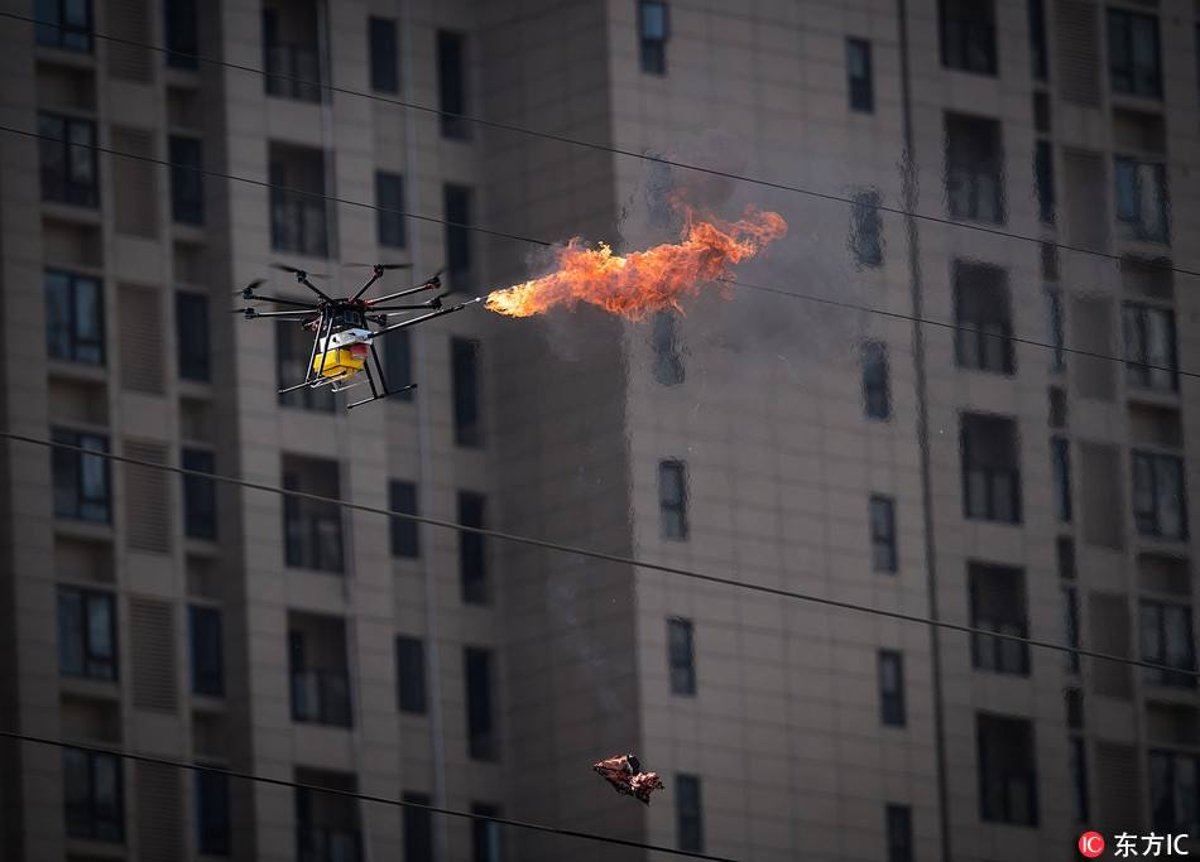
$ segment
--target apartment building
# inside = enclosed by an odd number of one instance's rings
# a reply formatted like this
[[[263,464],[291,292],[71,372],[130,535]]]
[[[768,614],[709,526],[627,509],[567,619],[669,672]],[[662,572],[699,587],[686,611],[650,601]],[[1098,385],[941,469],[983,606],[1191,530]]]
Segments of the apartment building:
[[[100,2],[60,3],[6,3],[3,125],[39,136],[0,131],[0,230],[5,428],[79,449],[3,443],[0,713],[7,728],[326,787],[743,859],[1065,859],[1081,830],[1200,834],[1192,565],[1196,346],[1189,270],[1197,271],[1198,9],[1186,0],[838,3],[558,2]],[[610,859],[654,854],[328,794],[8,741],[0,746],[1,859]],[[750,286],[685,302],[687,312],[628,322],[588,309],[518,321],[470,311],[383,344],[388,378],[419,383],[415,393],[348,414],[335,396],[276,391],[301,375],[308,349],[298,328],[231,315],[237,290],[279,260],[351,285],[354,262],[411,261],[419,278],[443,266],[456,294],[473,295],[541,272],[551,253],[521,237],[557,243],[577,234],[630,250],[679,235],[669,190],[730,218],[748,203],[782,212],[790,234],[737,273]],[[862,614],[108,460],[90,450],[456,521],[787,590],[1144,659],[1177,671],[1153,671]],[[647,809],[610,792],[588,768],[597,758],[632,749],[667,785]],[[833,195],[833,201],[613,153],[607,146]],[[892,317],[832,307],[823,299],[892,312]],[[273,292],[300,290],[275,273]]]

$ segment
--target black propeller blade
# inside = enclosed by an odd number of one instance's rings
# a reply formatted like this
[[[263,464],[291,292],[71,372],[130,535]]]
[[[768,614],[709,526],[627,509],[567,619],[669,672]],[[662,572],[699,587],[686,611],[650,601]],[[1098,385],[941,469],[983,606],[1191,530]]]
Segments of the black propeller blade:
[[[312,273],[289,265],[275,262],[271,262],[269,266],[289,273],[309,278],[326,278],[327,276],[323,274]]]
[[[402,269],[410,269],[414,265],[407,263],[372,264],[358,262],[342,264],[346,267],[363,268],[368,268],[386,271]]]
[[[266,279],[256,279],[243,288],[233,291],[231,295],[240,295],[248,299],[253,298],[253,291],[266,282]]]

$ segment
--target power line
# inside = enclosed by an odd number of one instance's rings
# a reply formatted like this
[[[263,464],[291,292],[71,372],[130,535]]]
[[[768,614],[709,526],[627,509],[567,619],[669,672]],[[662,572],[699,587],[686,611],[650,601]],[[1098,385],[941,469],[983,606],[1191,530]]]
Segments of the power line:
[[[94,144],[81,144],[42,134],[0,125],[0,130],[25,137],[94,150],[109,155],[136,160],[171,168],[179,168],[218,178],[246,183],[271,190],[276,190],[370,210],[477,232],[549,248],[557,243],[541,239],[448,220],[286,186],[265,181],[173,162],[155,157],[130,153]],[[970,332],[987,339],[1000,339],[1060,352],[1125,363],[1126,359],[1094,351],[1053,344],[1023,337],[992,333],[955,323],[914,316],[866,305],[831,299],[728,278],[716,279],[735,287],[836,307],[958,331]],[[1186,377],[1200,378],[1200,373],[1147,362],[1137,362],[1138,367],[1150,370],[1159,370]]]
[[[406,808],[413,808],[451,817],[491,822],[510,827],[691,858],[721,862],[737,862],[729,858],[709,855],[624,839],[497,816],[462,811],[404,800],[304,783],[157,756],[131,752],[123,749],[38,736],[0,729],[0,737],[64,749],[75,749],[105,754],[132,761],[168,766],[188,771],[212,773],[232,778],[281,787],[304,790],[358,800]]]
[[[1073,646],[895,611],[744,581],[620,555],[482,527],[470,526],[429,516],[397,511],[252,481],[241,478],[163,464],[8,431],[0,431],[0,437],[52,449],[61,449],[122,463],[225,483],[286,497],[293,497],[393,518],[399,518],[455,531],[472,533],[485,537],[663,573],[723,586],[906,622],[932,626],[966,634],[1019,642],[1029,646],[1182,675],[1200,677],[1200,672]]]
[[[539,138],[596,151],[637,159],[712,176],[803,195],[826,201],[861,207],[929,222],[1056,248],[1060,250],[1121,262],[1123,258],[1118,254],[1045,239],[1041,237],[1015,233],[984,225],[909,211],[902,208],[856,201],[850,198],[771,180],[744,175],[593,142],[504,122],[451,111],[288,74],[269,72],[261,68],[169,49],[152,43],[130,40],[92,31],[93,38],[147,49],[166,55],[185,57],[209,65],[215,65],[316,88],[334,93],[366,99],[485,127]],[[1152,259],[1140,260],[1143,265],[1200,278],[1200,272]],[[41,26],[63,29],[65,25],[7,12],[0,12],[1,16]]]

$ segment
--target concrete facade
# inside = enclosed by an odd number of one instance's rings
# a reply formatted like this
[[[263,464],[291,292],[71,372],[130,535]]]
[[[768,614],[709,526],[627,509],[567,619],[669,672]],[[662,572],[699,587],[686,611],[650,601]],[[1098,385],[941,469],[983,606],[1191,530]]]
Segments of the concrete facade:
[[[1173,311],[1177,368],[1200,369],[1192,275],[1200,266],[1197,10],[1189,1],[995,3],[993,74],[947,67],[938,1],[670,3],[665,75],[643,72],[636,1],[198,3],[195,69],[132,43],[165,44],[169,4],[94,2],[93,29],[90,51],[37,43],[30,23],[3,19],[3,126],[36,131],[40,112],[92,122],[100,148],[172,162],[171,136],[202,141],[205,176],[202,224],[179,223],[169,168],[101,151],[95,205],[49,200],[39,181],[39,141],[0,130],[0,398],[6,430],[45,440],[56,429],[102,436],[112,453],[179,466],[185,449],[213,453],[216,472],[275,487],[294,475],[356,504],[388,508],[390,480],[413,482],[420,513],[458,521],[464,492],[483,497],[484,524],[517,534],[844,602],[988,628],[972,610],[973,570],[1020,578],[1021,634],[1066,644],[1065,596],[1076,597],[1078,646],[1147,659],[1158,647],[1147,622],[1159,607],[1181,608],[1194,671],[1193,505],[1181,537],[1162,526],[1175,509],[1135,489],[1135,452],[1181,459],[1184,487],[1196,488],[1195,378],[1154,390],[1105,356],[1133,356],[1124,303]],[[26,731],[396,799],[409,794],[461,812],[488,805],[508,817],[665,846],[682,845],[680,775],[698,778],[702,851],[740,859],[1065,859],[1085,826],[1108,833],[1156,829],[1154,752],[1172,752],[1178,773],[1200,752],[1197,688],[1156,682],[1137,669],[1033,648],[1017,673],[989,669],[966,634],[488,539],[485,602],[464,601],[460,534],[422,524],[415,558],[390,554],[387,518],[350,509],[305,523],[339,523],[341,572],[294,564],[283,497],[218,484],[215,538],[189,537],[179,476],[112,463],[107,520],[58,517],[50,450],[5,440],[0,465],[0,723]],[[553,244],[576,234],[626,251],[675,238],[681,224],[663,201],[671,188],[727,218],[750,203],[785,216],[790,233],[737,273],[748,285],[687,300],[666,347],[657,321],[624,322],[589,308],[518,321],[473,310],[417,328],[411,340],[415,395],[347,413],[280,404],[276,325],[225,313],[234,291],[281,261],[331,275],[322,285],[351,285],[354,261],[411,261],[421,277],[447,263],[447,186],[470,188],[470,269],[448,278],[457,295],[476,294],[544,271]],[[60,750],[2,742],[0,758],[0,859],[201,858],[195,776],[124,763],[120,840],[68,835],[65,766]],[[231,782],[229,855],[238,859],[342,858],[301,842],[349,840],[364,859],[407,859],[424,828],[394,806],[303,801],[285,787]],[[1002,372],[964,368],[953,328],[908,320],[955,321],[959,263],[1004,270],[1011,354]],[[1020,513],[1014,522],[968,515],[961,438],[965,414],[1010,419]],[[998,121],[1003,220],[962,217],[946,188],[948,114]],[[53,357],[48,348],[46,269],[101,283],[103,362]],[[63,588],[113,597],[116,679],[63,672]],[[1160,96],[1114,92],[1109,35],[1124,13],[1154,17],[1160,44]],[[991,716],[1020,720],[1031,736],[1001,761],[1032,760],[1033,822],[1020,823],[1022,777],[985,801],[979,733]],[[1170,215],[1168,241],[1129,237],[1130,213],[1153,205],[1117,199],[1117,157],[1163,165]],[[846,199],[876,193],[880,256],[864,263],[847,203],[641,160],[602,148],[653,155]],[[504,859],[650,858],[636,850],[504,828]],[[648,810],[603,788],[590,762],[632,750],[667,783]],[[208,297],[209,379],[181,379],[178,292]],[[196,693],[189,608],[220,611],[223,693]],[[444,34],[462,34],[465,112],[491,125],[447,124],[426,107],[448,98],[438,67]],[[323,228],[297,241],[330,254],[283,249],[277,222],[303,223],[303,194],[273,200],[267,184],[314,184],[328,197]],[[403,248],[377,243],[376,171],[402,176],[406,220]],[[455,394],[459,339],[475,342],[480,434],[463,445]],[[486,859],[467,821],[434,816],[428,829],[435,859]],[[398,707],[398,635],[423,642],[423,710]],[[686,538],[665,536],[660,464],[678,461],[686,476]],[[888,416],[866,416],[862,356],[866,342],[887,346]],[[372,93],[371,18],[395,24],[395,91]],[[673,690],[668,619],[691,622],[694,692]],[[903,656],[903,725],[882,721],[880,651]],[[870,42],[871,111],[851,109],[846,40]],[[894,567],[873,563],[871,498],[891,500]],[[467,680],[485,664],[491,675],[489,731],[472,730]],[[1039,214],[1037,142],[1049,145],[1054,219]],[[297,720],[297,685],[314,685],[317,720]],[[1055,445],[1069,451],[1066,518],[1054,466]],[[1034,11],[1044,15],[1046,75],[1036,74]],[[323,712],[348,683],[349,727]],[[888,807],[909,817],[911,856],[897,831]],[[1200,833],[1199,811],[1179,815],[1176,832]],[[320,100],[300,80],[316,75],[334,87]],[[513,126],[595,144],[599,149],[520,133]],[[263,82],[269,62],[296,73]],[[271,292],[299,296],[280,272]],[[1057,336],[1047,293],[1061,297]]]

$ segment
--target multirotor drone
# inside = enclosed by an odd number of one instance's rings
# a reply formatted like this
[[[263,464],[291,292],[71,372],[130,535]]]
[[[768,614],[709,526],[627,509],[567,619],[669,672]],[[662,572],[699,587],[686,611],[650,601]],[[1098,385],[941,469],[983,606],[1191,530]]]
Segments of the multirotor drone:
[[[352,379],[364,373],[372,396],[347,404],[350,409],[417,388],[417,384],[406,382],[398,388],[390,387],[374,345],[376,339],[438,317],[459,311],[484,299],[480,296],[452,306],[444,306],[442,301],[451,291],[444,291],[419,304],[387,304],[396,300],[441,287],[440,271],[418,286],[366,300],[363,296],[387,271],[410,268],[412,264],[373,264],[371,277],[351,297],[333,298],[311,282],[307,271],[274,262],[271,267],[293,274],[297,282],[317,296],[316,302],[256,293],[266,279],[256,280],[236,293],[246,300],[273,303],[282,310],[262,311],[252,306],[234,310],[249,320],[264,318],[296,322],[313,333],[313,344],[304,382],[278,390],[280,394],[307,388],[331,387],[331,391],[339,392],[357,385]],[[388,319],[403,312],[428,311],[391,324]]]

